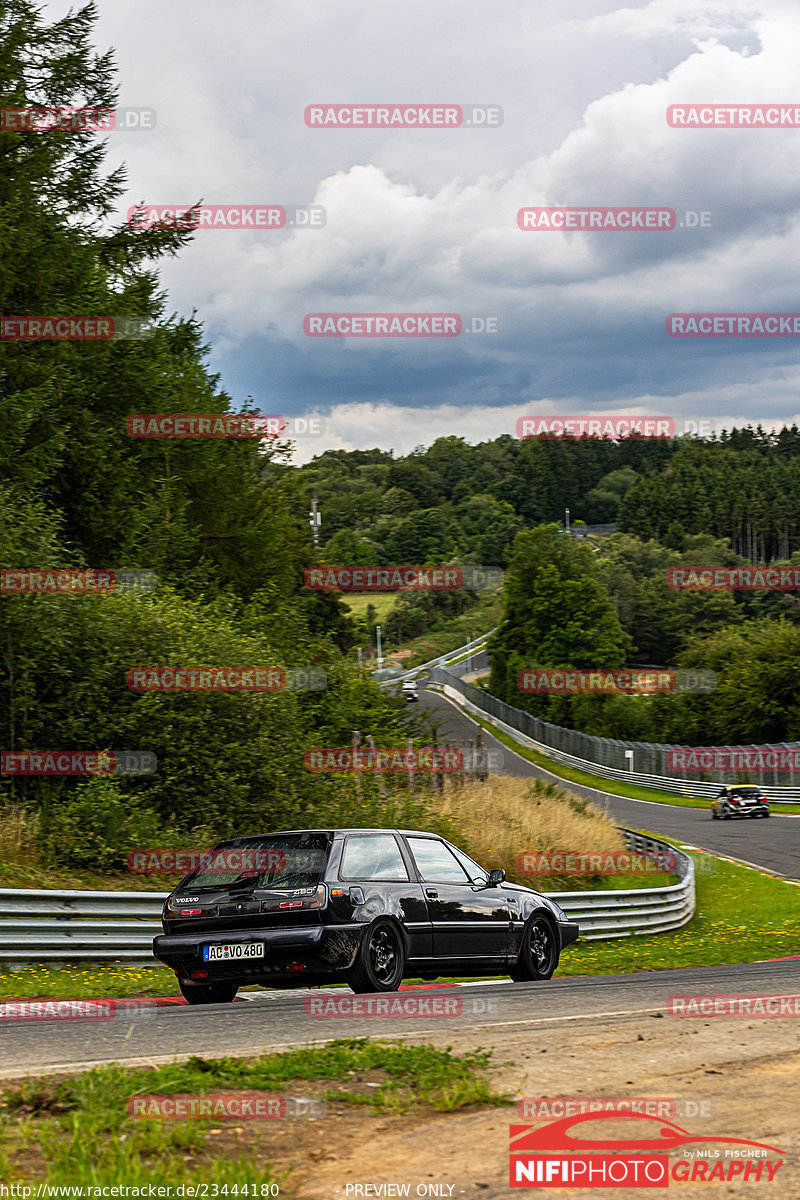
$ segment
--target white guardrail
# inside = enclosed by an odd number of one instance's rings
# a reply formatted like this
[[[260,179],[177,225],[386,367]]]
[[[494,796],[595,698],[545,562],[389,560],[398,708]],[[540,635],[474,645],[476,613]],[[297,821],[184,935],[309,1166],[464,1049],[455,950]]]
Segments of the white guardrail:
[[[441,690],[446,697],[468,713],[479,717],[508,735],[514,740],[563,765],[603,778],[670,792],[687,797],[712,798],[719,794],[721,783],[717,781],[706,781],[650,774],[612,767],[565,752],[532,738],[466,697],[463,692],[464,680],[438,665],[430,669],[430,683]],[[800,787],[768,784],[762,786],[771,804],[800,804]],[[482,700],[480,690],[473,687],[471,694]]]
[[[34,963],[120,961],[130,966],[156,965],[151,953],[152,937],[162,932],[160,913],[167,893],[0,889],[0,963],[16,967]],[[692,918],[695,906],[695,876],[693,859],[672,845],[628,830],[621,830],[633,852],[671,852],[676,854],[679,883],[668,886],[619,890],[546,893],[579,923],[583,940],[602,940],[678,929]]]

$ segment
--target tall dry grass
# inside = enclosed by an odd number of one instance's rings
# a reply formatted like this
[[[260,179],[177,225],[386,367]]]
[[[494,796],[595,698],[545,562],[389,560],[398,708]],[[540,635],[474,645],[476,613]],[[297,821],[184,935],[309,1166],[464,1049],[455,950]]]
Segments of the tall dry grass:
[[[552,890],[595,886],[595,878],[560,876],[553,878],[531,875],[518,870],[518,856],[531,851],[566,851],[587,853],[603,851],[625,851],[626,845],[614,822],[601,808],[554,785],[535,780],[496,775],[483,782],[471,782],[447,787],[433,803],[437,811],[450,818],[460,831],[462,848],[487,869],[502,867],[510,880],[543,890]]]

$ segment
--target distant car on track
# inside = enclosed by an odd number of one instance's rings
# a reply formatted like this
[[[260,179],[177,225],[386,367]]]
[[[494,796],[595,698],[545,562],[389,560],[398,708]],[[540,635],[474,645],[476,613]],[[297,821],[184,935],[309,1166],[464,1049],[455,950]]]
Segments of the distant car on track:
[[[711,819],[727,819],[735,817],[770,817],[770,809],[768,801],[762,790],[756,785],[725,785],[711,803]]]
[[[402,689],[404,698],[407,702],[418,702],[419,698],[417,682],[408,680],[410,681],[404,681]]]
[[[398,988],[404,976],[475,975],[506,972],[516,981],[550,979],[563,949],[578,938],[579,928],[553,901],[527,887],[506,882],[504,870],[486,871],[453,845],[430,833],[406,830],[345,828],[293,830],[220,842],[168,897],[161,914],[164,933],[153,940],[154,956],[174,969],[183,995],[192,1004],[231,1001],[243,984],[296,988],[346,981],[355,992],[391,992]]]

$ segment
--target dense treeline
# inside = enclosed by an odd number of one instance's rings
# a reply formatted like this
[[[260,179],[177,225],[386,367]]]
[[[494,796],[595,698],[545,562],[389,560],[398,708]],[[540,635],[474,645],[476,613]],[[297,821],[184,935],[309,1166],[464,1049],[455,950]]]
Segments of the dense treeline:
[[[666,568],[683,564],[737,565],[745,561],[733,554],[728,542],[703,535],[688,538],[682,552],[620,533],[604,540],[598,553],[551,525],[524,532],[515,541],[505,585],[503,619],[490,644],[490,690],[506,702],[560,725],[607,737],[700,745],[789,741],[800,739],[800,708],[794,694],[800,663],[800,606],[792,593],[754,593],[719,591],[674,591],[666,585]],[[613,668],[641,663],[715,672],[716,686],[709,692],[639,696],[619,694],[531,694],[520,687],[520,672],[536,667]]]
[[[620,527],[643,538],[654,538],[677,549],[683,548],[687,535],[708,533],[717,538],[728,538],[735,553],[754,563],[785,559],[800,548],[800,431],[796,425],[771,435],[758,428],[736,430],[714,442],[684,441],[664,471],[638,479],[623,499],[620,515]]]
[[[524,529],[551,522],[563,522],[567,507],[572,519],[591,524],[617,523],[621,530],[681,551],[692,536],[706,534],[729,541],[733,552],[748,561],[787,559],[800,547],[800,429],[792,425],[773,434],[749,427],[725,432],[713,440],[682,439],[612,441],[568,438],[520,441],[507,435],[471,446],[455,435],[437,439],[431,446],[397,458],[385,451],[328,451],[297,471],[299,485],[307,498],[316,494],[323,515],[322,546],[325,559],[370,565],[401,561],[438,562],[454,559],[506,566],[514,536]]]
[[[572,517],[590,524],[615,522],[623,496],[644,475],[668,463],[675,451],[674,441],[630,440],[619,443],[586,438],[519,441],[507,434],[472,446],[454,435],[437,439],[430,447],[399,457],[380,450],[328,451],[298,470],[299,481],[307,497],[316,494],[322,515],[322,550],[327,561],[367,565],[397,562],[439,562],[454,560],[505,566],[513,538],[525,527],[551,521],[563,521],[565,508],[570,508]]]
[[[158,591],[132,596],[0,595],[0,721],[4,751],[147,749],[159,758],[156,774],[110,780],[5,779],[4,794],[47,811],[79,840],[88,837],[86,813],[113,811],[115,798],[141,810],[150,834],[171,818],[178,828],[247,829],[316,819],[336,801],[336,786],[304,771],[303,750],[312,744],[349,745],[354,727],[401,745],[397,712],[351,662],[352,628],[336,598],[304,589],[303,570],[313,559],[305,498],[285,447],[251,440],[147,441],[126,436],[126,416],[143,412],[223,413],[231,409],[231,400],[205,364],[206,349],[198,322],[167,316],[155,268],[162,256],[178,254],[190,234],[162,229],[135,231],[111,218],[125,183],[122,170],[103,173],[105,145],[94,132],[36,133],[0,132],[0,313],[21,315],[132,316],[151,322],[153,337],[105,341],[0,341],[0,562],[4,568],[140,568],[158,575]],[[93,2],[50,25],[28,0],[10,0],[0,8],[0,106],[114,106],[117,97],[112,56],[94,54],[89,41],[97,14]],[[131,667],[214,667],[316,666],[327,674],[327,692],[135,694],[125,684]]]

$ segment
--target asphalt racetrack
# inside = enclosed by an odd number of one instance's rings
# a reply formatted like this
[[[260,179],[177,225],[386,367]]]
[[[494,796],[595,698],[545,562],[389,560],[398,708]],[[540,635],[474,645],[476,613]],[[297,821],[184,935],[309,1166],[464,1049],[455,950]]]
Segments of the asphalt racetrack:
[[[474,1033],[475,1044],[486,1044],[484,1039],[509,1027],[523,1042],[566,1027],[587,1033],[600,1023],[632,1027],[666,1012],[668,997],[679,993],[800,995],[800,958],[780,961],[598,977],[577,977],[519,984],[499,980],[452,987],[436,987],[402,992],[399,996],[460,1001],[458,1014],[429,1017],[318,1017],[306,1012],[311,999],[322,997],[354,998],[348,989],[281,991],[254,991],[232,1004],[196,1006],[152,1004],[130,1014],[122,1008],[111,1020],[3,1020],[0,1024],[0,1079],[52,1070],[75,1071],[111,1060],[132,1066],[170,1062],[174,1057],[248,1055],[335,1038],[369,1036],[427,1040]]]
[[[531,763],[499,742],[468,715],[438,692],[420,687],[419,702],[421,708],[435,714],[440,723],[437,740],[440,745],[452,739],[464,744],[481,730],[486,747],[502,753],[503,773],[521,777],[536,777],[560,783],[574,793],[602,804],[620,826],[659,834],[720,855],[728,855],[792,879],[800,879],[800,816],[780,815],[780,806],[774,805],[770,819],[735,819],[723,822],[711,820],[709,808],[693,808],[624,798],[602,791],[602,782],[595,788],[566,781]]]

